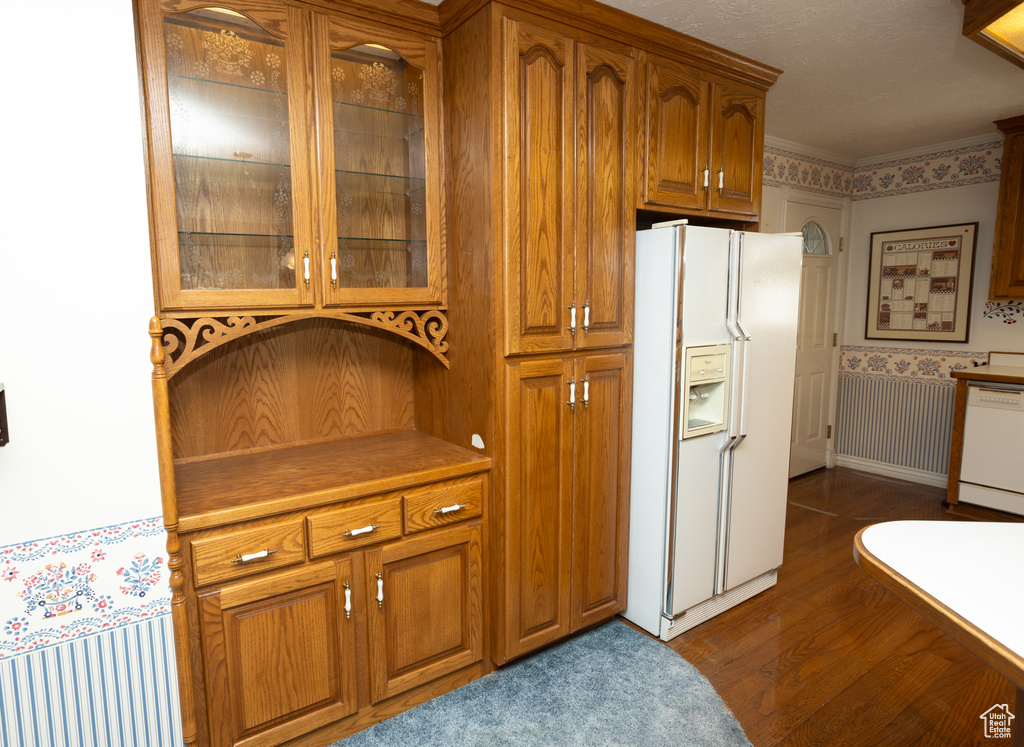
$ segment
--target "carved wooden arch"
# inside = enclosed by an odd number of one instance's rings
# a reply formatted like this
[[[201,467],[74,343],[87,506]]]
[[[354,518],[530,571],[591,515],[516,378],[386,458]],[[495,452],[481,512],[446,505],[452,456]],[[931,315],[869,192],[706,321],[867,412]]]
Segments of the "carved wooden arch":
[[[749,107],[739,102],[734,102],[722,110],[721,115],[722,119],[729,119],[738,114],[744,116],[752,123],[756,122],[756,117]]]
[[[626,84],[619,72],[607,62],[602,62],[594,67],[592,70],[587,73],[587,78],[591,81],[591,85],[595,85],[605,78],[611,78],[620,87],[624,87]]]
[[[680,95],[687,100],[693,108],[697,108],[700,103],[700,99],[699,95],[695,96],[693,91],[689,88],[680,84],[674,84],[659,93],[659,97],[664,104]]]
[[[164,374],[169,378],[191,362],[221,345],[259,331],[310,318],[329,318],[361,324],[394,333],[426,349],[447,368],[449,363],[445,355],[449,344],[444,340],[449,327],[447,319],[440,310],[425,310],[303,313],[278,316],[240,316],[204,317],[191,319],[155,318],[150,323],[150,334],[154,341],[153,357],[160,357]]]

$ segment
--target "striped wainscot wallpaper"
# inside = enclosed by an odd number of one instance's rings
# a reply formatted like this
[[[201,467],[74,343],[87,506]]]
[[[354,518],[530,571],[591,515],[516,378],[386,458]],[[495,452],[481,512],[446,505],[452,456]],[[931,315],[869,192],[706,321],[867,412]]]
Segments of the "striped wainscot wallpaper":
[[[182,743],[164,550],[164,531],[159,517],[0,548],[0,747],[168,747]]]
[[[946,485],[953,414],[955,382],[949,371],[964,369],[987,360],[987,352],[935,351],[916,349],[856,346],[842,346],[837,400],[835,449],[838,461],[849,466],[885,466],[875,470],[941,486]]]

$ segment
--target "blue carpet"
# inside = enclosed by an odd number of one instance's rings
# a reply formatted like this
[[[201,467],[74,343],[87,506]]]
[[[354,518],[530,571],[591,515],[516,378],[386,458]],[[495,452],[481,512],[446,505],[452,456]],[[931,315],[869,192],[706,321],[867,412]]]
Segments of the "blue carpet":
[[[706,679],[684,659],[660,643],[614,621],[511,665],[337,743],[332,747],[489,747],[531,745],[595,747],[599,745],[745,747],[751,746],[737,721]]]

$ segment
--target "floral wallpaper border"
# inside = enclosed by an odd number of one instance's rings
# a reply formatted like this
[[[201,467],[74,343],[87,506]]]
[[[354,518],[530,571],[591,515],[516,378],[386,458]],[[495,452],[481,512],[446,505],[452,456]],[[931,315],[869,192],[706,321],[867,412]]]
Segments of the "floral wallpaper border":
[[[768,146],[764,150],[763,186],[779,187],[792,186],[810,192],[843,198],[850,197],[853,201],[998,181],[1000,177],[1003,147],[1003,140],[954,148],[927,154],[853,167]]]
[[[1005,324],[1016,324],[1019,318],[1024,321],[1024,301],[988,301],[984,312],[983,313],[983,318],[1001,321]]]
[[[911,382],[937,385],[954,386],[956,382],[950,375],[951,371],[966,369],[986,362],[988,358],[988,352],[926,350],[917,348],[876,347],[843,345],[840,352],[840,376]]]
[[[767,145],[764,150],[763,185],[773,187],[793,186],[814,193],[843,198],[848,197],[851,193],[854,177],[853,167],[772,147]]]
[[[60,536],[0,547],[0,659],[6,658],[168,613],[170,609],[170,594],[166,574],[165,536],[161,516]]]
[[[857,200],[999,181],[1002,161],[1003,143],[1002,139],[987,143],[962,147],[929,154],[867,165],[857,169],[853,180],[852,199]]]

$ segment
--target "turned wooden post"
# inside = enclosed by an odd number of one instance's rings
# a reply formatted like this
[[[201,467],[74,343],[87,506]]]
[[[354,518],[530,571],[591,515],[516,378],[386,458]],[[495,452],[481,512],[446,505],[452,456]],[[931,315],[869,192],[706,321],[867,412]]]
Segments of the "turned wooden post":
[[[153,364],[152,383],[163,518],[167,536],[168,568],[170,572],[171,610],[176,656],[183,739],[185,745],[196,745],[196,729],[188,639],[187,611],[185,607],[184,582],[180,542],[178,536],[178,519],[170,422],[168,388],[163,341],[163,329],[159,318],[153,317],[150,321],[151,352],[150,357]]]

